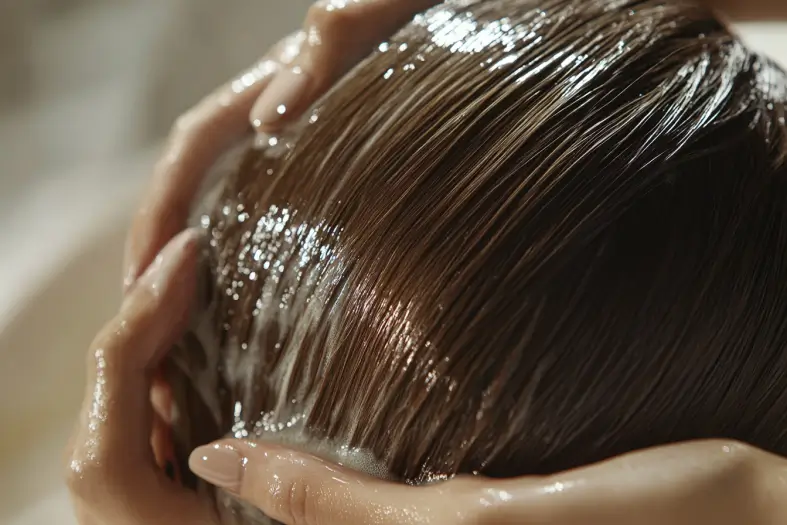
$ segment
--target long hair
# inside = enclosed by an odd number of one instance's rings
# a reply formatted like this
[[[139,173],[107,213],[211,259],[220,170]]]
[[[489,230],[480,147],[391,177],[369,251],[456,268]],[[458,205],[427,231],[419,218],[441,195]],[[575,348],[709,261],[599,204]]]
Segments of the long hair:
[[[202,219],[211,243],[205,255],[205,306],[177,361],[182,456],[194,446],[224,435],[261,439],[284,439],[344,457],[350,465],[416,485],[466,472],[502,477],[555,472],[648,446],[695,438],[730,437],[787,455],[787,138],[785,123],[787,76],[769,61],[751,53],[703,8],[670,0],[451,0],[421,15],[355,69],[287,136],[269,140],[273,148],[250,148]]]

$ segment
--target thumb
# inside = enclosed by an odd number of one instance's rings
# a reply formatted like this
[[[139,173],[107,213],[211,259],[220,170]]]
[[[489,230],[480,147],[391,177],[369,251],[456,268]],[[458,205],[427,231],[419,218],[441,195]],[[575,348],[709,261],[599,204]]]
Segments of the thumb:
[[[190,468],[196,475],[257,507],[269,517],[288,525],[368,525],[405,525],[425,523],[456,523],[456,521],[436,519],[437,513],[434,508],[438,494],[427,488],[418,488],[382,481],[327,462],[307,454],[268,443],[254,443],[237,440],[223,440],[212,444],[197,448],[190,457]]]

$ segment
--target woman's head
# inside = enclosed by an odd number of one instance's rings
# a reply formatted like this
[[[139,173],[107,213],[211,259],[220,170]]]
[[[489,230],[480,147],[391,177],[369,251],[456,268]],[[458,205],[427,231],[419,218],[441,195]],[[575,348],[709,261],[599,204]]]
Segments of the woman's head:
[[[359,449],[381,474],[417,484],[458,473],[512,476],[565,469],[637,448],[683,439],[725,436],[787,454],[787,168],[786,75],[770,63],[751,54],[703,9],[667,0],[454,0],[423,14],[339,83],[291,137],[283,155],[250,149],[237,172],[226,181],[206,220],[212,243],[207,254],[209,305],[179,364],[188,377],[180,407],[189,414],[187,448],[228,433],[262,440],[284,435],[345,450]]]

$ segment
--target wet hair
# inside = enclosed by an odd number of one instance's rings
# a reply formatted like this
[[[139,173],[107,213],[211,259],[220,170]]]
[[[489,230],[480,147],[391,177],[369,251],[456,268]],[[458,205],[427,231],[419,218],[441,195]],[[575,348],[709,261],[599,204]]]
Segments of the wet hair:
[[[416,485],[467,472],[502,477],[556,472],[649,446],[690,439],[720,437],[743,440],[779,454],[787,454],[787,134],[785,119],[787,75],[771,62],[750,52],[703,8],[670,0],[451,0],[419,16],[341,81],[289,135],[271,139],[268,148],[249,148],[235,172],[225,179],[202,220],[211,241],[205,256],[205,298],[201,314],[178,356],[174,378],[180,415],[177,432],[182,458],[195,446],[225,435],[262,439],[292,436],[307,449],[318,443],[351,456],[354,450],[373,473]]]

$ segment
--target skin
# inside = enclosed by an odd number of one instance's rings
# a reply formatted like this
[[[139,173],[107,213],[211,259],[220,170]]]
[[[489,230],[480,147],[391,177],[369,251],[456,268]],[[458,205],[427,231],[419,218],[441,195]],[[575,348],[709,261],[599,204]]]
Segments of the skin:
[[[111,523],[129,525],[182,523],[190,525],[217,524],[215,516],[159,469],[166,456],[166,392],[154,374],[162,353],[181,333],[193,292],[194,233],[175,235],[183,229],[190,205],[205,174],[226,148],[252,129],[267,133],[296,117],[373,48],[418,12],[439,2],[435,0],[325,0],[312,6],[302,29],[280,42],[255,66],[204,99],[177,121],[128,237],[124,270],[126,299],[118,316],[103,329],[90,349],[90,378],[80,423],[71,444],[67,477],[82,525]],[[499,481],[463,477],[431,487],[413,488],[382,483],[288,449],[237,442],[222,442],[216,445],[234,453],[244,466],[231,489],[278,520],[290,525],[361,524],[483,524],[620,525],[704,523],[753,525],[787,523],[787,461],[737,442],[713,441],[673,445],[627,455],[603,463],[549,477]],[[780,0],[707,0],[708,4],[733,18],[787,18],[787,3]],[[275,81],[294,71],[304,79],[297,99],[288,98],[285,112],[271,122],[259,118],[282,104]]]
[[[412,487],[382,482],[304,454],[274,445],[228,440],[206,447],[233,451],[237,456],[239,479],[224,486],[277,520],[290,525],[338,524],[355,525],[409,525],[426,524],[521,525],[525,524],[560,525],[694,525],[701,523],[720,525],[773,525],[784,523],[787,474],[787,462],[741,443],[724,441],[693,442],[653,449],[624,456],[599,464],[546,477],[494,480],[477,477],[459,477],[447,482],[424,487]],[[199,462],[206,451],[198,449],[192,456],[192,465],[199,471]]]
[[[326,0],[315,3],[309,10],[302,29],[286,38],[265,55],[259,64],[209,95],[177,120],[170,135],[168,144],[154,171],[150,184],[132,224],[127,243],[124,267],[124,287],[127,291],[168,240],[183,228],[192,202],[206,173],[228,147],[250,131],[259,113],[265,110],[258,102],[265,102],[266,88],[275,88],[276,78],[289,71],[298,70],[309,80],[298,100],[290,101],[286,114],[268,125],[257,125],[259,131],[270,132],[295,117],[329,89],[333,83],[369,53],[374,46],[397,30],[416,14],[439,2],[435,0]],[[280,100],[268,99],[268,105],[279,106]]]
[[[677,444],[634,453],[591,466],[550,476],[500,480],[466,476],[424,487],[413,487],[377,480],[301,452],[270,444],[225,440],[196,450],[190,459],[193,471],[205,475],[205,459],[219,449],[225,458],[219,484],[286,525],[647,525],[712,523],[716,525],[774,525],[787,523],[787,461],[734,441],[711,441]],[[88,382],[81,415],[69,448],[67,467],[68,483],[81,525],[219,525],[218,517],[193,494],[166,476],[156,464],[150,437],[156,416],[148,393],[158,362],[185,328],[195,291],[197,240],[196,232],[186,231],[171,241],[125,299],[118,315],[103,328],[88,351]]]
[[[203,508],[195,495],[182,490],[157,467],[150,439],[155,419],[149,392],[155,368],[166,352],[185,330],[196,286],[197,233],[186,231],[176,236],[155,260],[125,299],[118,315],[106,324],[92,343],[88,355],[88,383],[83,406],[76,429],[68,447],[67,480],[79,522],[84,525],[127,525],[165,523],[184,523],[199,525],[214,523],[210,512]]]

